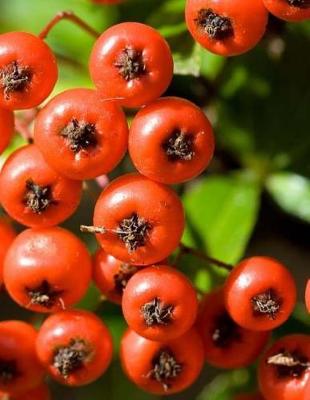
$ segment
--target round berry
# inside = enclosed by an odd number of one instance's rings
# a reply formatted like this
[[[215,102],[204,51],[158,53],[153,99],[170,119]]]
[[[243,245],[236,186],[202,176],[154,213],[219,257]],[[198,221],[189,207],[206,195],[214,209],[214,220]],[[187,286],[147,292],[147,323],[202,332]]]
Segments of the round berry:
[[[277,260],[267,257],[253,257],[243,260],[240,264],[236,266],[227,279],[225,286],[225,299],[226,307],[230,315],[235,322],[246,329],[257,330],[270,330],[284,323],[289,317],[292,312],[296,302],[296,286],[293,277],[286,267]]]
[[[7,253],[9,247],[15,238],[16,237],[16,233],[12,226],[5,217],[1,217],[3,218],[0,218],[0,285],[2,284],[3,280],[3,272],[4,260]]]
[[[268,13],[261,0],[237,0],[233,1],[229,0],[187,0],[185,12],[187,26],[194,39],[205,48],[214,53],[225,56],[231,56],[240,54],[246,52],[254,47],[261,39],[265,32],[268,18]]]
[[[310,279],[308,279],[306,287],[305,296],[305,301],[306,307],[309,313],[310,313]]]
[[[44,369],[40,364],[36,354],[35,343],[37,336],[36,330],[30,325],[24,322],[18,321],[2,321],[0,324],[0,391],[7,392],[14,394],[32,389],[40,384],[44,376]]]
[[[218,289],[210,293],[206,294],[201,302],[197,322],[197,328],[202,338],[205,351],[205,361],[214,366],[220,368],[240,368],[245,367],[254,362],[261,352],[266,344],[269,337],[269,332],[264,332],[250,331],[239,326],[234,322],[225,309],[223,290]]]
[[[6,149],[14,133],[14,115],[12,111],[1,108],[0,109],[0,133],[1,131],[0,140],[0,154]]]
[[[134,164],[140,173],[153,180],[168,184],[179,183],[192,179],[201,173],[208,166],[214,151],[214,138],[211,124],[201,109],[185,99],[173,97],[159,99],[139,111],[132,123],[129,136],[129,153]]]
[[[48,97],[55,85],[58,75],[56,60],[52,52],[42,39],[29,33],[21,32],[8,32],[0,35],[0,106],[11,110],[20,109],[26,109],[38,106],[44,100]]]
[[[197,313],[198,305],[196,293],[192,285],[185,275],[174,268],[164,265],[156,265],[138,271],[129,281],[124,291],[122,303],[122,308],[124,316],[130,328],[136,331],[139,335],[152,340],[172,340],[182,335],[191,328],[195,321]]]
[[[203,346],[200,338],[196,331],[192,329],[182,336],[174,340],[165,340],[161,342],[153,341],[140,336],[132,330],[128,329],[122,338],[120,354],[123,369],[127,376],[139,387],[148,392],[159,395],[167,395],[179,392],[190,386],[198,377],[201,371],[203,364]]]
[[[41,385],[22,393],[15,395],[11,395],[4,393],[0,393],[0,400],[51,400],[51,395],[48,387],[46,384],[42,383]]]
[[[53,98],[38,114],[35,125],[34,141],[41,151],[47,163],[54,169],[68,178],[80,180],[93,178],[109,172],[119,163],[127,150],[128,134],[128,128],[125,116],[120,107],[111,101],[99,99],[95,90],[87,89],[72,89],[64,92]]]
[[[104,227],[102,233],[97,235],[98,241],[107,253],[128,264],[149,265],[158,262],[169,256],[178,245],[184,229],[184,213],[182,203],[173,190],[159,183],[150,180],[138,174],[127,174],[110,183],[100,196],[96,204],[94,214],[94,225],[98,227]]]
[[[28,229],[19,234],[10,247],[5,258],[4,269],[4,283],[9,294],[16,302],[22,306],[38,312],[54,312],[68,307],[78,302],[84,295],[89,285],[91,277],[91,259],[86,247],[74,234],[60,227],[52,227],[54,228]]]
[[[80,202],[82,186],[81,182],[75,181],[64,177],[50,168],[35,145],[28,145],[19,149],[12,154],[5,163],[1,171],[0,178],[0,201],[3,207],[12,218],[27,226],[34,227],[45,227],[55,225],[63,221],[73,214]]]
[[[310,379],[310,335],[295,334],[283,337],[279,340],[265,353],[260,362],[258,373],[258,378],[261,391],[263,395],[266,399],[283,400],[307,400],[306,394],[306,386]]]
[[[94,314],[86,311],[76,310],[59,312],[46,319],[40,329],[37,340],[36,345],[38,356],[42,364],[53,378],[63,384],[73,386],[79,386],[87,384],[95,380],[104,373],[111,361],[112,357],[112,338],[105,324]]]
[[[296,22],[310,19],[310,4],[309,0],[262,0],[265,6],[269,12],[278,18],[291,22]]]
[[[125,22],[111,27],[102,34],[94,45],[90,59],[89,67],[92,80],[102,96],[109,98],[120,98],[120,103],[127,107],[138,107],[149,103],[157,98],[166,90],[170,83],[173,75],[173,61],[170,49],[167,43],[164,39],[156,30],[149,26],[140,23],[132,22]]]
[[[125,263],[106,253],[103,249],[99,249],[94,256],[93,267],[93,279],[96,285],[107,299],[120,305],[122,301],[123,292],[129,280],[138,270],[136,266]]]

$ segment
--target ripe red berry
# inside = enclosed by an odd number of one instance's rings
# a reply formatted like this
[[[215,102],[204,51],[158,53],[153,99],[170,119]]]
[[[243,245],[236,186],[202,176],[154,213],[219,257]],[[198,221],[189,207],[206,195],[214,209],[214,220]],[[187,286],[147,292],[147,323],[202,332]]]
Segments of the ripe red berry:
[[[198,303],[196,293],[192,285],[185,275],[174,268],[164,265],[158,265],[145,268],[137,272],[130,280],[127,285],[123,295],[122,306],[123,313],[129,327],[145,338],[161,341],[174,339],[182,335],[190,329],[194,323],[197,315]]]
[[[309,313],[310,313],[310,279],[308,279],[306,287],[305,296],[305,301],[306,307]]]
[[[33,227],[43,227],[55,225],[67,219],[76,209],[80,200],[82,187],[81,182],[71,180],[60,175],[48,166],[41,154],[38,148],[34,145],[29,145],[21,148],[14,152],[7,160],[2,169],[0,176],[0,202],[9,215],[22,224]]]
[[[4,260],[9,247],[15,238],[16,237],[16,233],[11,225],[4,216],[0,219],[0,285],[2,284],[3,280],[3,272]]]
[[[169,341],[165,340],[161,342],[153,341],[140,336],[132,330],[128,329],[122,339],[120,353],[123,370],[129,378],[139,387],[148,392],[160,395],[168,395],[182,391],[191,385],[198,377],[203,365],[203,346],[200,337],[194,329],[190,330],[184,335],[174,340]]]
[[[122,301],[123,292],[129,280],[138,270],[136,266],[125,263],[106,253],[103,249],[99,249],[94,256],[93,265],[93,279],[96,285],[107,299],[120,305]]]
[[[28,229],[19,234],[10,247],[5,258],[4,271],[4,283],[10,296],[22,306],[38,312],[54,312],[73,305],[81,299],[87,290],[91,277],[91,259],[86,247],[74,234],[60,227],[52,227],[54,228]]]
[[[168,184],[184,182],[197,176],[207,167],[212,157],[214,149],[214,138],[211,124],[201,109],[185,99],[173,97],[159,99],[139,111],[132,123],[129,136],[129,150],[132,161],[140,173],[151,179]]]
[[[51,400],[51,397],[49,389],[47,385],[43,383],[41,385],[30,390],[16,395],[11,395],[4,393],[0,393],[0,400]]]
[[[223,290],[218,289],[205,296],[201,303],[197,321],[197,328],[202,338],[205,351],[205,361],[213,366],[221,368],[238,368],[245,367],[254,362],[261,352],[266,344],[270,333],[253,331],[238,326],[230,317],[225,308]]]
[[[169,256],[178,245],[184,229],[184,214],[182,204],[180,200],[173,190],[159,183],[150,180],[138,174],[127,174],[110,183],[100,196],[96,204],[94,214],[94,225],[98,227],[104,227],[104,233],[97,235],[97,239],[106,252],[121,260],[130,264],[149,265],[160,261]]]
[[[95,380],[104,373],[111,361],[112,357],[112,338],[107,328],[101,320],[94,314],[86,311],[78,310],[58,312],[50,317],[42,324],[39,332],[36,345],[38,355],[41,362],[52,377],[61,383],[72,386],[78,386],[87,384]]]
[[[270,13],[279,18],[287,21],[294,22],[310,19],[310,4],[309,0],[263,0],[263,3]]]
[[[307,400],[306,394],[306,386],[310,379],[310,335],[295,334],[283,337],[272,346],[261,359],[258,372],[259,385],[263,395],[266,399],[281,400]]]
[[[0,391],[7,392],[15,394],[26,391],[40,384],[44,376],[44,369],[40,364],[37,357],[35,347],[35,343],[37,336],[36,330],[30,325],[24,322],[18,321],[4,321],[0,323]]]
[[[285,322],[289,317],[296,303],[296,286],[293,278],[291,274],[285,266],[276,260],[268,257],[253,257],[243,261],[235,267],[227,279],[225,286],[225,301],[227,310],[236,323],[247,329],[256,330],[271,330]]]
[[[254,47],[260,40],[265,33],[268,17],[268,13],[261,0],[237,0],[233,1],[229,0],[187,0],[185,12],[187,25],[190,32],[196,41],[211,52],[225,56],[231,56],[240,54],[246,52]]]
[[[52,52],[42,39],[29,33],[21,32],[8,32],[0,35],[0,106],[11,110],[32,108],[38,105],[49,96],[56,82],[58,74],[56,60]]]
[[[0,140],[0,154],[6,149],[13,135],[14,131],[14,116],[13,112],[10,111],[2,108],[0,108],[0,133],[1,131]]]
[[[72,89],[64,92],[53,98],[39,113],[36,120],[34,137],[35,143],[41,151],[48,164],[58,172],[72,179],[80,180],[93,178],[111,171],[120,161],[126,152],[128,139],[128,128],[125,116],[120,107],[111,101],[99,99],[95,91],[88,89]]]
[[[94,45],[90,59],[89,67],[91,76],[94,83],[98,89],[101,95],[107,98],[121,98],[120,103],[127,107],[138,107],[147,104],[159,97],[167,88],[173,76],[173,61],[170,49],[167,43],[164,39],[156,30],[149,26],[140,23],[132,22],[125,22],[111,27],[102,34]]]

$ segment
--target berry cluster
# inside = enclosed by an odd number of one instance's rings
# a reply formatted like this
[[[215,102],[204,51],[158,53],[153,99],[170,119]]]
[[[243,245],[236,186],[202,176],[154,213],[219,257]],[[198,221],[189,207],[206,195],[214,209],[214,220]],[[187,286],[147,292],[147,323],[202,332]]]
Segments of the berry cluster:
[[[62,384],[76,386],[88,384],[104,373],[112,359],[112,339],[107,327],[93,312],[71,308],[84,297],[92,279],[106,298],[121,305],[128,328],[121,341],[120,357],[124,371],[135,384],[150,393],[171,394],[185,389],[197,379],[205,362],[220,368],[238,368],[252,364],[263,351],[270,337],[270,332],[288,319],[296,303],[296,287],[290,272],[278,261],[265,257],[255,257],[244,260],[233,269],[222,287],[204,296],[199,302],[195,288],[170,258],[175,251],[191,251],[181,243],[185,220],[182,202],[168,185],[183,183],[196,177],[206,169],[215,150],[212,126],[202,110],[188,100],[174,97],[161,97],[173,77],[173,60],[169,46],[162,36],[150,26],[129,22],[112,26],[96,39],[90,58],[89,70],[95,89],[77,88],[58,94],[39,109],[39,105],[49,96],[57,80],[57,61],[44,40],[56,22],[63,18],[71,19],[96,37],[96,33],[72,13],[61,13],[37,36],[22,31],[0,35],[0,104],[1,152],[6,148],[14,130],[14,110],[30,109],[34,117],[34,134],[27,145],[17,150],[6,160],[0,175],[0,201],[3,208],[12,219],[28,227],[17,236],[4,217],[0,222],[0,278],[12,299],[22,307],[41,313],[49,313],[38,332],[28,323],[17,321],[0,322],[0,390],[11,399],[49,399],[48,389],[43,382],[46,373]],[[247,2],[188,0],[186,8],[187,21],[194,36],[208,47],[223,54],[236,54],[251,48],[263,34],[268,14],[261,1]],[[261,391],[267,400],[303,399],[310,376],[310,337],[305,335],[290,335],[276,342],[261,358],[258,374]],[[92,259],[85,245],[75,234],[58,226],[75,212],[80,202],[84,180],[104,177],[120,163],[127,150],[138,172],[121,176],[106,186],[95,203],[93,225],[81,225],[81,231],[95,233],[100,247]],[[123,108],[140,108],[129,128]],[[287,7],[299,7],[304,18],[310,8],[289,3]],[[306,301],[308,308],[310,287],[308,282]],[[256,18],[250,23],[249,12]]]

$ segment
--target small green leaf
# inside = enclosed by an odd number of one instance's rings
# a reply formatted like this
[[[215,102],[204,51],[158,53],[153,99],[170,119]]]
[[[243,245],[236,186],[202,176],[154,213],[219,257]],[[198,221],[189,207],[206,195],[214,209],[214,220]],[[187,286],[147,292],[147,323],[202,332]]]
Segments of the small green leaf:
[[[284,211],[309,223],[310,223],[310,180],[300,175],[287,172],[277,173],[272,175],[267,179],[266,184],[267,189],[276,202]]]
[[[190,190],[184,195],[184,202],[187,215],[187,221],[189,228],[184,237],[185,242],[201,248],[209,255],[230,263],[235,263],[243,254],[249,240],[256,221],[260,202],[260,187],[258,183],[252,180],[247,179],[244,175],[231,175],[229,176],[214,176],[205,178],[201,180]]]

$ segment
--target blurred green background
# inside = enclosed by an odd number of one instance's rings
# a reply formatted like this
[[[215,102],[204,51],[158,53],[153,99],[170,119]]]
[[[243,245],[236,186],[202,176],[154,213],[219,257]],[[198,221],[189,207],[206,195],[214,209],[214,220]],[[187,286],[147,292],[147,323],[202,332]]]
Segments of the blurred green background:
[[[203,108],[215,127],[217,150],[211,166],[205,174],[193,182],[176,188],[184,200],[188,224],[184,240],[188,244],[205,251],[214,257],[233,264],[246,255],[271,255],[283,261],[293,272],[299,286],[299,302],[293,315],[287,323],[274,332],[274,337],[293,332],[309,332],[310,320],[303,303],[305,285],[310,274],[310,23],[288,24],[271,17],[265,38],[255,49],[242,56],[226,59],[207,52],[194,43],[187,31],[184,21],[184,0],[129,0],[118,6],[103,6],[91,4],[89,0],[0,0],[0,32],[20,30],[38,33],[57,11],[72,10],[99,31],[120,21],[138,21],[147,23],[158,29],[167,39],[172,47],[175,63],[175,77],[167,93],[190,99]],[[98,291],[92,287],[80,306],[94,311],[105,320],[113,333],[115,344],[115,359],[107,373],[96,383],[80,389],[71,389],[52,384],[54,398],[58,400],[118,400],[126,398],[133,400],[158,399],[135,388],[122,374],[118,361],[118,343],[125,327],[119,307],[100,301]],[[47,40],[59,59],[60,75],[54,94],[68,88],[91,86],[87,68],[88,58],[94,39],[69,22],[63,21],[53,30]],[[233,371],[220,371],[206,366],[197,383],[186,392],[170,398],[192,400],[232,400],[235,393],[256,390],[255,367]],[[211,266],[207,266],[187,255],[182,260],[181,267],[201,291],[207,291],[223,282],[226,273]],[[95,182],[90,182],[77,214],[64,224],[78,234],[79,223],[90,223],[95,200],[100,190]],[[16,306],[2,293],[0,319],[16,318],[27,319],[39,324],[42,317],[25,312]],[[111,178],[132,169],[130,161],[126,158],[111,176]],[[17,137],[8,150],[1,157],[2,162],[22,141]],[[92,237],[84,237],[92,252],[96,245]]]

